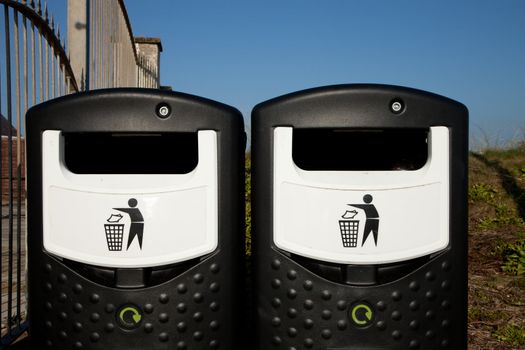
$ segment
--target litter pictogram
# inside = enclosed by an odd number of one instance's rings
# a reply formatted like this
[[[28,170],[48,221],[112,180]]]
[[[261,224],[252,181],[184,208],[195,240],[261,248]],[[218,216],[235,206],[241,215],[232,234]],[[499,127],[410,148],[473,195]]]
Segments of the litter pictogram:
[[[364,211],[366,217],[364,231],[363,233],[362,246],[364,245],[370,233],[374,234],[373,235],[375,245],[377,246],[379,225],[379,216],[378,212],[376,208],[372,203],[373,199],[372,195],[368,194],[363,196],[363,200],[364,204],[347,204],[353,207],[355,207]]]
[[[372,204],[373,198],[370,194],[363,195],[363,204],[349,204],[347,205],[362,210],[365,215],[365,224],[361,246],[363,246],[371,233],[373,234],[374,242],[376,246],[378,241],[379,219],[379,215],[376,207]],[[353,210],[346,210],[344,214],[340,217],[345,220],[339,220],[339,224],[343,245],[345,247],[357,247],[360,220],[354,219],[358,213],[355,209]]]
[[[138,202],[134,197],[128,200],[129,208],[112,208],[114,210],[128,214],[130,220],[130,224],[126,250],[128,250],[135,237],[137,237],[139,248],[142,249],[142,245],[144,228],[144,219],[142,213],[137,207]],[[122,251],[125,224],[120,222],[123,218],[123,214],[117,213],[119,214],[113,214],[107,219],[107,223],[104,225],[108,249],[110,251]]]
[[[343,220],[339,220],[340,229],[343,245],[345,247],[357,247],[358,234],[359,224],[359,220],[353,220],[357,214],[357,210],[347,211],[342,215]]]
[[[142,249],[142,245],[144,226],[144,219],[141,211],[137,208],[138,202],[135,198],[131,198],[128,202],[129,208],[112,208],[115,210],[128,214],[131,222],[129,232],[127,246],[128,250],[135,237],[137,237],[140,249]]]
[[[122,249],[124,230],[124,224],[119,223],[123,216],[120,214],[112,214],[107,220],[108,223],[104,225],[106,236],[107,243],[109,251],[121,251]]]

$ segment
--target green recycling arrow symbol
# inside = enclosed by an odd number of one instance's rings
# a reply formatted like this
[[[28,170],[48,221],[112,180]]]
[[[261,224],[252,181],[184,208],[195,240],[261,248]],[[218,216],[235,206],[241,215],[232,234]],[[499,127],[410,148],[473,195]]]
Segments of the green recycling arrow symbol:
[[[362,326],[367,324],[372,320],[373,314],[372,310],[368,305],[364,304],[358,304],[353,307],[351,315],[353,322],[358,325]],[[366,320],[361,319],[357,316],[357,312],[361,309],[365,310],[364,316],[365,314]]]
[[[138,324],[141,320],[142,316],[138,310],[136,308],[132,307],[127,307],[125,308],[124,308],[120,311],[119,316],[122,322],[126,324],[127,323],[125,319],[124,318],[125,313],[130,312],[134,313],[133,314],[132,317],[135,324]]]

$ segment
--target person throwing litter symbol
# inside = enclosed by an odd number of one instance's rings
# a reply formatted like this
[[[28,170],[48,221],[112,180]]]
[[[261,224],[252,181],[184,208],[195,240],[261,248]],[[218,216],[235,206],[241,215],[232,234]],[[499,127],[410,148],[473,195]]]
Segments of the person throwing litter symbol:
[[[130,218],[131,223],[129,231],[127,247],[126,250],[128,250],[136,235],[138,238],[139,246],[142,250],[142,244],[144,225],[144,219],[140,211],[137,207],[138,202],[135,198],[131,198],[128,202],[129,208],[112,208],[115,210],[123,212],[128,214]]]
[[[365,212],[366,220],[363,234],[362,245],[363,246],[371,232],[373,233],[374,241],[377,247],[378,232],[379,222],[379,215],[377,210],[375,206],[371,203],[373,199],[372,195],[366,194],[363,198],[364,204],[349,204],[347,205],[361,209]]]

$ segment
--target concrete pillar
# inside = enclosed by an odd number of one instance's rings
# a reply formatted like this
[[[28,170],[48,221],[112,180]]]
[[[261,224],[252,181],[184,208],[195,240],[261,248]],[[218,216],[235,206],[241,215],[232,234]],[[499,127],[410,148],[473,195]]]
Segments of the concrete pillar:
[[[156,88],[160,88],[160,54],[162,51],[162,46],[160,38],[142,37],[134,37],[135,45],[138,55],[141,55],[155,66],[149,68],[156,70],[157,74],[155,78],[156,82]]]
[[[81,90],[85,90],[86,58],[86,49],[87,45],[86,38],[87,23],[86,18],[86,0],[67,0],[68,20],[68,43],[70,62],[72,70],[78,85]]]

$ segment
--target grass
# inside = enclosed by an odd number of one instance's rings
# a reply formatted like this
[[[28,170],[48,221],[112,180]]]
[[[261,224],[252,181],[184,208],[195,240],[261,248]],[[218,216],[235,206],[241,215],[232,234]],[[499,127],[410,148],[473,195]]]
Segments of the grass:
[[[515,243],[506,245],[503,251],[504,263],[502,269],[504,271],[514,275],[520,276],[525,274],[525,240],[522,240]]]
[[[525,330],[521,327],[513,324],[509,324],[497,329],[493,334],[494,337],[500,340],[513,346],[525,346]]]
[[[488,203],[492,203],[496,196],[497,192],[493,187],[485,183],[477,183],[471,186],[470,186],[468,194],[469,198],[469,203],[473,203],[481,201]]]
[[[481,154],[472,153],[470,157],[468,198],[469,202],[469,307],[468,311],[469,327],[469,349],[525,349],[525,180],[525,142],[518,147],[502,150],[495,149],[487,150]]]
[[[473,306],[474,307],[469,307],[468,312],[468,319],[472,321],[478,321],[480,320],[488,322],[493,322],[499,320],[505,316],[504,312],[499,310],[495,310]]]

